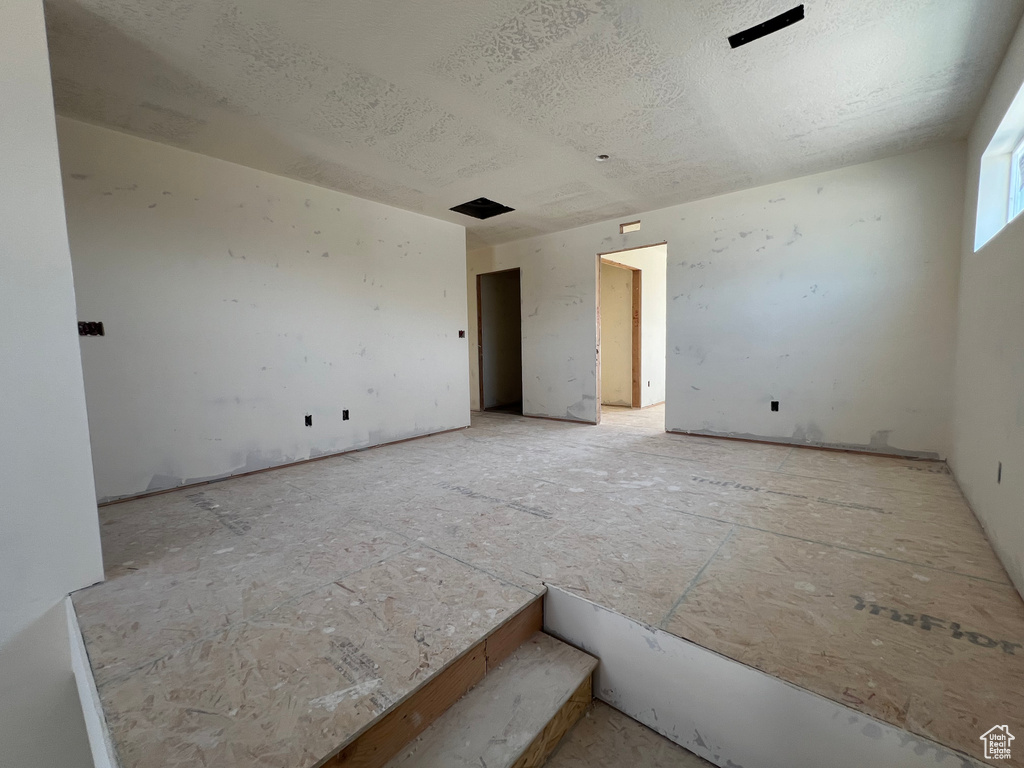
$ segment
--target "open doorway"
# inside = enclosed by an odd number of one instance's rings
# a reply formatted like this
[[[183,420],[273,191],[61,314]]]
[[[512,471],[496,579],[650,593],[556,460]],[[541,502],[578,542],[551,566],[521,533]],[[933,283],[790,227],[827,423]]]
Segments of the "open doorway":
[[[480,396],[481,410],[523,414],[522,363],[521,277],[519,268],[477,275],[478,343]]]
[[[602,257],[600,289],[602,356],[601,379],[602,405],[621,406],[637,408],[641,407],[642,299],[642,271]]]
[[[617,421],[629,417],[631,411],[650,410],[642,416],[647,421],[663,416],[665,395],[667,289],[667,244],[661,243],[598,256],[598,310],[597,317],[599,401],[603,418],[615,413]]]

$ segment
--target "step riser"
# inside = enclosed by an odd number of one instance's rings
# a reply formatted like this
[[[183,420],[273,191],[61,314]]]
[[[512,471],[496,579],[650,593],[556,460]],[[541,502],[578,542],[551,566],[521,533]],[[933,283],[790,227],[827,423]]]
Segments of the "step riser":
[[[937,765],[964,768],[985,768],[980,762],[787,683],[660,630],[654,630],[561,589],[549,586],[545,599],[544,624],[545,631],[601,659],[595,675],[594,694],[598,698],[715,765],[754,768],[859,768],[866,766],[900,766],[904,768],[933,768]]]
[[[389,768],[541,768],[561,739],[583,715],[592,700],[592,675],[597,663],[596,659],[542,632],[537,632],[503,663],[387,764]]]
[[[585,680],[515,763],[511,768],[542,768],[562,739],[584,715],[593,700],[592,675]]]

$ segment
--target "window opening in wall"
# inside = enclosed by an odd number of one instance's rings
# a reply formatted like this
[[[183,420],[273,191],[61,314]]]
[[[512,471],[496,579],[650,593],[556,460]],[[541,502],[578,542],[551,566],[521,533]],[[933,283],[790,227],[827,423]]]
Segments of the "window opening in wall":
[[[1024,131],[1024,86],[1022,86],[1010,105],[981,157],[979,175],[977,213],[975,227],[974,250],[978,251],[1024,210]]]
[[[1011,174],[1010,180],[1008,221],[1014,219],[1024,208],[1024,173],[1022,167],[1024,163],[1024,136],[1012,152],[1011,166],[1010,170]]]

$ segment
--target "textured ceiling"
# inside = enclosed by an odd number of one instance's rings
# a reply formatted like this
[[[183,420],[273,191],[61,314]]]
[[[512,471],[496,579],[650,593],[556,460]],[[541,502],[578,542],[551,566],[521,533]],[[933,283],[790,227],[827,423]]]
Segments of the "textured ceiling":
[[[726,37],[790,8],[793,0],[390,0],[46,0],[56,107],[64,115],[467,225],[471,247],[550,232],[907,151],[938,140],[965,136],[1024,9],[1024,0],[806,0],[806,21],[738,49],[730,50]],[[483,196],[518,210],[481,223],[447,211],[448,207]],[[613,158],[599,165],[593,158],[601,152]]]

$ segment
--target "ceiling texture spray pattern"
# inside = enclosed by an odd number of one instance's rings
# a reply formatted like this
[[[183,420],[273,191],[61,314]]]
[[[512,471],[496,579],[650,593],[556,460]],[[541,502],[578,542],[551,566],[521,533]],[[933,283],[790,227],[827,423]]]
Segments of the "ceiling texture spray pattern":
[[[787,0],[451,0],[445,3],[304,0],[282,3],[269,0],[46,0],[55,100],[64,115],[466,225],[471,247],[551,232],[908,151],[965,135],[1024,9],[1024,0],[809,0],[805,21],[733,51],[727,37],[788,9]],[[447,209],[482,195],[517,209],[492,221],[474,221]],[[600,152],[612,155],[606,164],[593,162]]]

